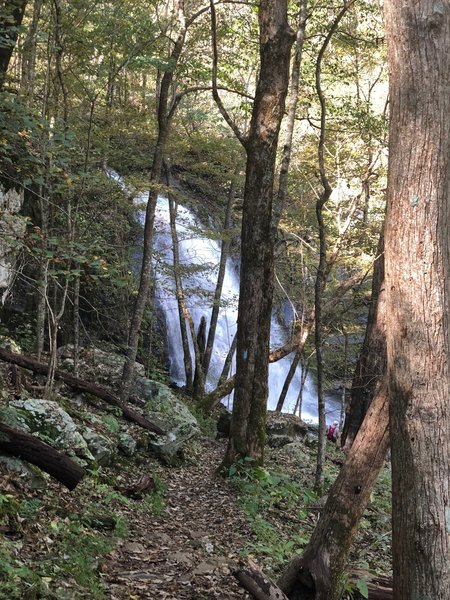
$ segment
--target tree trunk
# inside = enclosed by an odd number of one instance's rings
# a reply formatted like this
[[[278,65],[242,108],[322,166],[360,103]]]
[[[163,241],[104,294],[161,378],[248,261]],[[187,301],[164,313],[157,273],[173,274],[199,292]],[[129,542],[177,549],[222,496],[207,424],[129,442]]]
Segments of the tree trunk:
[[[388,427],[389,414],[386,387],[380,386],[345,462],[333,486],[329,492],[327,501],[309,543],[302,556],[292,559],[277,583],[290,600],[302,600],[309,598],[316,600],[337,600],[341,598],[343,578],[350,547],[356,533],[358,524],[369,499],[371,492],[384,461],[389,442]]]
[[[145,215],[143,249],[139,288],[133,312],[128,336],[127,357],[122,374],[121,389],[121,397],[123,401],[127,401],[130,393],[134,371],[134,366],[137,354],[141,326],[150,288],[152,268],[152,253],[155,215],[158,191],[155,186],[159,183],[161,175],[164,155],[171,119],[173,114],[169,109],[169,95],[176,67],[184,45],[187,29],[184,13],[184,2],[180,0],[177,8],[180,25],[180,31],[177,37],[168,62],[170,68],[164,72],[159,92],[157,110],[158,134],[153,156],[153,161],[150,179],[151,184]]]
[[[32,435],[11,428],[1,423],[0,424],[0,451],[4,452],[34,464],[66,486],[69,490],[73,490],[83,477],[85,473],[81,466],[73,460],[55,449],[51,446]]]
[[[38,26],[42,5],[42,0],[34,0],[33,7],[33,17],[25,39],[23,44],[22,53],[21,94],[21,96],[29,102],[32,100],[34,91],[34,86],[36,74],[36,58],[37,38]]]
[[[15,45],[17,41],[20,26],[21,26],[26,6],[28,0],[4,0],[0,9],[0,29],[2,32],[2,42],[0,45],[0,91],[3,90],[6,74]]]
[[[160,435],[166,434],[158,425],[152,423],[133,409],[124,404],[121,399],[104,387],[86,381],[60,370],[55,370],[54,375],[55,379],[60,379],[73,388],[86,393],[94,395],[108,403],[121,409],[124,417],[129,420],[138,424],[147,430],[152,431]],[[15,364],[39,374],[48,374],[49,367],[32,358],[22,355],[9,352],[7,350],[0,348],[0,360],[10,363]]]
[[[352,384],[350,403],[346,410],[346,415],[341,437],[341,445],[347,451],[351,446],[362,423],[374,394],[374,391],[386,373],[386,334],[384,280],[384,234],[382,233],[379,240],[376,259],[374,265],[372,280],[372,291],[364,341],[361,350],[356,366]]]
[[[179,323],[183,350],[183,359],[187,392],[192,391],[193,380],[192,367],[192,361],[189,343],[189,339],[186,318],[188,310],[186,306],[181,276],[181,269],[179,255],[179,247],[176,229],[176,220],[177,206],[175,202],[169,194],[168,202],[169,204],[170,226],[172,244],[173,266],[173,273],[175,284],[175,293],[177,301]]]
[[[281,160],[278,189],[276,200],[274,205],[273,226],[277,230],[281,218],[287,195],[287,188],[290,163],[292,152],[292,144],[299,93],[300,73],[307,18],[307,0],[299,0],[299,15],[295,47],[291,72],[289,96],[286,128]]]
[[[303,347],[302,349],[298,349],[293,359],[283,385],[276,407],[275,412],[281,412],[291,383],[296,371],[301,358]]]
[[[226,263],[230,253],[232,239],[231,234],[232,214],[232,210],[235,194],[236,179],[238,174],[238,168],[236,168],[230,185],[224,223],[223,238],[221,246],[221,250],[217,280],[215,290],[207,341],[203,361],[203,367],[204,377],[207,377],[215,336],[219,314],[223,285],[226,269]]]
[[[447,2],[428,0],[387,0],[385,4],[390,76],[390,104],[391,114],[389,140],[388,196],[386,220],[386,278],[387,358],[391,404],[390,411],[393,481],[393,552],[394,598],[431,598],[441,600],[450,598],[450,356],[450,94],[450,8]]]
[[[236,367],[236,381],[230,435],[224,466],[230,465],[240,457],[253,457],[259,464],[263,462],[265,438],[265,427],[268,391],[268,365],[273,286],[274,258],[274,239],[271,223],[275,162],[279,130],[283,115],[288,83],[290,50],[293,42],[293,35],[287,23],[287,0],[262,0],[259,9],[260,39],[260,70],[248,139],[246,143],[247,159],[242,221],[240,290],[238,312]]]

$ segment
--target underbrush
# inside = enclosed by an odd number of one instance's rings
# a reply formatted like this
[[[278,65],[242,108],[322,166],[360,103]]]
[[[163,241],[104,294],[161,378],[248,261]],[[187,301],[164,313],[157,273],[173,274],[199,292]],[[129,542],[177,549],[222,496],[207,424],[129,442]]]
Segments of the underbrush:
[[[271,453],[267,469],[256,466],[250,461],[243,461],[229,470],[230,479],[238,492],[240,503],[247,516],[253,535],[243,552],[245,556],[256,555],[264,571],[275,578],[290,559],[302,553],[310,538],[326,500],[327,491],[334,481],[339,469],[337,463],[344,459],[341,451],[330,444],[327,448],[327,460],[325,466],[325,492],[320,498],[313,489],[315,462],[315,447],[302,448],[302,461],[276,450]],[[390,545],[391,541],[390,506],[391,482],[389,465],[385,465],[381,472],[368,506],[360,523],[359,531],[351,552],[350,561],[352,568],[364,571],[367,575],[384,574],[389,575],[391,567]],[[364,596],[365,583],[363,579],[357,583],[358,592]],[[347,591],[350,596],[353,591],[349,585]]]
[[[108,556],[114,552],[118,541],[128,537],[128,514],[159,513],[164,510],[164,497],[165,487],[157,475],[152,476],[154,487],[151,493],[145,493],[137,502],[118,489],[118,479],[112,469],[99,469],[88,474],[83,482],[70,494],[51,482],[44,493],[23,489],[20,494],[15,494],[7,477],[0,477],[2,484],[14,493],[0,494],[0,528],[4,536],[0,536],[0,600],[32,600],[36,598],[48,598],[60,600],[83,598],[101,600],[109,597],[107,585],[102,578],[102,566]],[[125,487],[125,476],[120,487]]]

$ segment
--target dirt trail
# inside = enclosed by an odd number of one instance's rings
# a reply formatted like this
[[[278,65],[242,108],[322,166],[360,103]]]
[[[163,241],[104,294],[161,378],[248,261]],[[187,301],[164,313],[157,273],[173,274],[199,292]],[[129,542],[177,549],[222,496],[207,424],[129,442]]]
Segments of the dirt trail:
[[[225,448],[224,443],[204,438],[201,442],[202,448],[194,465],[188,462],[181,467],[164,471],[170,479],[166,481],[165,508],[160,515],[134,518],[132,512],[129,519],[129,537],[120,544],[103,569],[104,579],[108,585],[112,599],[122,600],[127,599],[178,600],[242,599],[246,596],[231,574],[232,569],[251,536],[233,491],[227,483],[215,475],[215,470],[219,464]]]

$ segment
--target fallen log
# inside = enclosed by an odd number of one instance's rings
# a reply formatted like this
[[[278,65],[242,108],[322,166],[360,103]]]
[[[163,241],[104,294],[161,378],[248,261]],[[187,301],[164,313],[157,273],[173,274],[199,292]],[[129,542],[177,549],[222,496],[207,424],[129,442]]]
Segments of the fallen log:
[[[349,579],[355,588],[358,580],[364,579],[367,581],[368,595],[368,600],[393,600],[393,584],[392,579],[382,575],[378,576],[374,576],[364,571],[358,571],[351,572]],[[356,591],[354,596],[355,600],[361,600],[365,597]]]
[[[94,395],[109,404],[120,408],[123,414],[124,418],[139,425],[145,429],[160,435],[165,435],[165,432],[157,425],[149,421],[142,415],[124,403],[121,399],[106,388],[81,379],[61,370],[57,369],[55,372],[55,379],[60,379],[74,389]],[[48,372],[48,366],[30,357],[10,352],[0,347],[0,360],[11,363],[32,371],[35,373],[46,375]]]
[[[259,566],[249,559],[246,565],[245,563],[237,570],[233,574],[245,590],[256,600],[289,600],[289,596],[285,595],[281,589],[266,576]],[[350,576],[350,581],[355,588],[358,581],[363,578],[367,580],[368,600],[393,600],[392,580],[383,576],[372,576],[369,574],[358,571],[354,571]],[[305,585],[301,593],[296,589],[295,600],[314,600],[315,595],[313,583],[311,581],[311,587]],[[355,589],[354,596],[355,599],[363,600],[364,596]]]
[[[86,474],[80,465],[70,458],[36,437],[25,432],[19,431],[0,423],[0,451],[4,452],[12,456],[22,459],[35,465],[50,475],[64,485],[72,491]]]

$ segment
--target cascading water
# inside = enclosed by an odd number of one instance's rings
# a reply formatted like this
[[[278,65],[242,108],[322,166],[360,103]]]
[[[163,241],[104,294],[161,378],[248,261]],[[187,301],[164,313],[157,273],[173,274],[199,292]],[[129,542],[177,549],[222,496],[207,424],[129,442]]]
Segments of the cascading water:
[[[220,255],[220,247],[218,243],[201,233],[202,228],[192,213],[186,207],[178,206],[177,215],[177,231],[179,242],[180,265],[183,269],[183,286],[186,304],[197,328],[203,315],[209,323],[211,312],[211,299],[214,292]],[[184,385],[185,381],[184,373],[183,352],[172,270],[173,260],[168,199],[160,197],[158,201],[155,222],[155,259],[154,264],[156,284],[156,299],[165,318],[170,365],[170,376],[177,385]],[[239,280],[236,265],[228,258],[222,295],[223,306],[220,313],[206,386],[210,390],[214,388],[222,371],[224,362],[236,331]],[[274,410],[291,363],[292,358],[287,357],[270,365],[269,370],[269,393],[268,408]],[[302,418],[306,421],[313,422],[317,421],[317,397],[315,387],[311,378],[307,378],[303,393]],[[297,401],[301,372],[298,368],[284,403],[284,411],[292,412]],[[271,344],[274,348],[283,344],[287,334],[283,326],[273,317],[271,332]],[[340,403],[332,398],[327,398],[327,421],[340,417]]]

